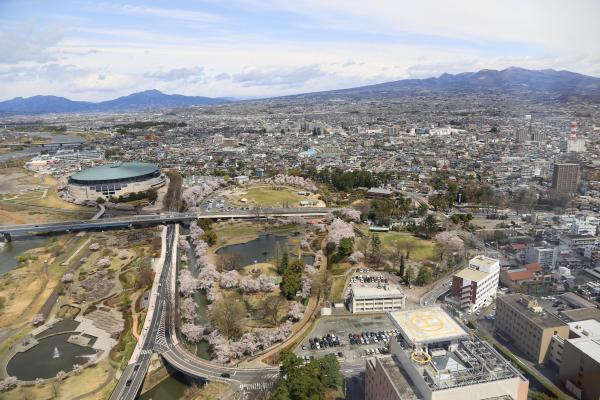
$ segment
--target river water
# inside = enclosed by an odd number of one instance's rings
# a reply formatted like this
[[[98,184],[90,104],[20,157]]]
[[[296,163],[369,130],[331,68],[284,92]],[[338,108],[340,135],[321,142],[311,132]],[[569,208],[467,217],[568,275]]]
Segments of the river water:
[[[23,254],[28,250],[44,246],[47,242],[48,239],[28,239],[2,243],[0,243],[0,275],[1,275],[15,268],[18,264],[15,257]]]

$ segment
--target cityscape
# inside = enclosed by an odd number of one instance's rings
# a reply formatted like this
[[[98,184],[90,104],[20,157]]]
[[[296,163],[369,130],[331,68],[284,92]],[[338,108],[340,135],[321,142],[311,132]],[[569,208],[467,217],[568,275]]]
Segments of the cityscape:
[[[222,400],[367,400],[600,399],[600,92],[598,4],[530,1],[483,5],[471,2],[338,2],[233,1],[85,3],[67,0],[54,3],[8,1],[0,5],[0,280],[0,399]]]

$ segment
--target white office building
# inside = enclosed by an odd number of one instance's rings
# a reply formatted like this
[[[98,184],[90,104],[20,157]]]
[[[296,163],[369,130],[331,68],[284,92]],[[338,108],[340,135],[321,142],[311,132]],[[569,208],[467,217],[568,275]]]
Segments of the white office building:
[[[486,305],[491,303],[496,296],[499,280],[500,265],[499,260],[481,255],[475,257],[469,261],[469,266],[454,274],[452,281],[452,299],[460,310],[471,312],[475,312]]]
[[[380,288],[374,287],[356,287],[352,288],[350,296],[350,310],[352,313],[371,312],[379,312],[396,311],[405,308],[406,295],[398,288],[390,285],[386,285]]]

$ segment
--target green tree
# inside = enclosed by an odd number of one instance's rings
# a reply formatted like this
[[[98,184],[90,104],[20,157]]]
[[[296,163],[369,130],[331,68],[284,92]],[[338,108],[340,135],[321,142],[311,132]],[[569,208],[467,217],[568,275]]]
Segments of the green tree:
[[[214,231],[210,230],[204,233],[201,238],[210,246],[212,246],[216,243],[217,239],[217,235]]]
[[[99,197],[96,199],[96,203],[99,204],[103,204],[107,201],[102,197]]]
[[[281,288],[282,294],[289,300],[293,299],[302,286],[302,274],[304,270],[305,265],[303,260],[299,259],[295,259],[289,263],[288,267],[286,268],[282,277]]]
[[[418,208],[418,215],[422,217],[425,216],[429,208],[427,204],[423,203],[421,203]]]
[[[372,234],[370,242],[370,257],[369,257],[371,265],[375,268],[379,267],[381,260],[381,241],[378,234]]]
[[[337,262],[341,261],[352,254],[353,250],[354,243],[354,239],[352,238],[343,238],[342,240],[341,238],[339,245],[338,244],[338,249],[333,261]]]
[[[405,270],[405,263],[404,256],[405,255],[401,254],[400,261],[399,270],[399,274],[400,276],[404,276]]]
[[[429,239],[432,237],[433,233],[437,232],[438,228],[438,224],[437,220],[435,216],[431,214],[429,214],[423,221],[421,225],[421,228],[426,238]]]
[[[406,270],[404,275],[404,279],[407,284],[410,285],[411,285],[414,279],[415,274],[414,270],[410,265]]]
[[[287,251],[283,251],[285,252],[283,254],[277,270],[278,274],[283,275],[288,267],[289,263],[289,256]]]
[[[327,392],[331,389],[335,389],[343,385],[343,377],[341,374],[339,364],[335,356],[329,355],[319,359],[312,360],[308,364],[303,365],[302,360],[290,351],[286,350],[282,354],[281,358],[280,377],[273,392],[272,400],[316,400],[326,398]]]
[[[415,282],[417,285],[422,286],[426,285],[431,282],[432,278],[432,274],[430,268],[425,265],[420,268],[416,279]]]

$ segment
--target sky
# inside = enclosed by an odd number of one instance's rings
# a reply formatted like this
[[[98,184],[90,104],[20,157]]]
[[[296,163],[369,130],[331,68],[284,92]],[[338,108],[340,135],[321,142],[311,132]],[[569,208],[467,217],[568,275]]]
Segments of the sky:
[[[512,66],[534,69],[563,69],[600,77],[600,0],[438,0],[221,0],[102,1],[68,0],[37,1],[29,0],[0,0],[0,100],[37,95],[55,95],[77,100],[101,101],[143,90],[156,89],[169,93],[214,97],[256,98],[353,87],[408,78],[422,78],[483,69],[500,69]]]

